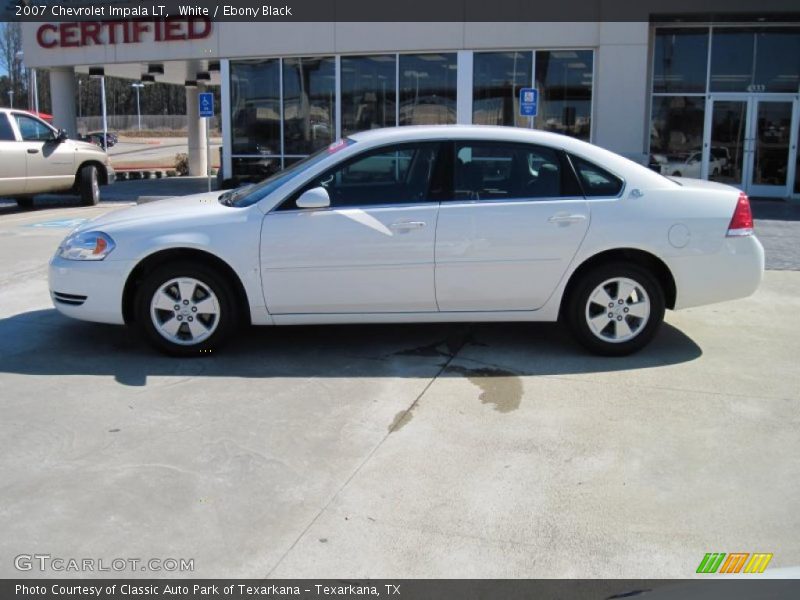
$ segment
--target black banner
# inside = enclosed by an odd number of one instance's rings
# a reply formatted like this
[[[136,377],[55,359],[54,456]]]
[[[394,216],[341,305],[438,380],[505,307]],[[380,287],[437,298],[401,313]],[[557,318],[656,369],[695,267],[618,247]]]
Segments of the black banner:
[[[312,22],[504,22],[527,21],[539,22],[560,21],[591,22],[680,20],[685,21],[758,21],[762,19],[773,21],[800,21],[800,6],[796,0],[643,0],[438,0],[403,0],[399,2],[370,0],[176,0],[1,0],[0,20],[45,22],[94,21],[141,19],[170,19],[196,17],[217,21]]]
[[[627,598],[646,600],[779,600],[800,598],[800,580],[761,579],[748,577],[736,579],[657,580],[233,580],[110,580],[1,580],[0,597],[4,600],[19,599],[85,600],[91,598],[103,600],[158,598],[189,600],[255,600],[259,599],[284,600],[364,600],[379,598],[411,600],[455,599],[462,600],[613,600]]]

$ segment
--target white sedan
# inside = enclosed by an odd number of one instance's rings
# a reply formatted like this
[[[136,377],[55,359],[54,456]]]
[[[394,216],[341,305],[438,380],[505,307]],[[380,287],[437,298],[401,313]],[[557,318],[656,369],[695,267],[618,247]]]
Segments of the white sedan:
[[[156,202],[108,214],[80,226],[62,242],[50,264],[49,283],[54,305],[65,315],[91,321],[136,325],[157,348],[178,355],[201,354],[217,346],[243,324],[263,325],[483,321],[564,321],[587,349],[607,355],[624,355],[644,347],[655,335],[666,311],[744,297],[754,293],[763,276],[764,250],[754,235],[748,198],[736,188],[698,180],[670,179],[606,150],[562,135],[522,129],[472,126],[427,126],[376,130],[352,135],[253,186]]]

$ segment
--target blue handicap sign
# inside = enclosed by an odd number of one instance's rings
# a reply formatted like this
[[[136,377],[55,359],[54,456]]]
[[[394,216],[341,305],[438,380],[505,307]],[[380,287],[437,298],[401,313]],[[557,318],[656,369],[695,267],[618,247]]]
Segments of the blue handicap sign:
[[[520,116],[527,117],[534,117],[537,115],[538,107],[538,91],[534,88],[520,88],[520,97],[519,108]]]
[[[213,93],[204,92],[206,93],[198,93],[199,117],[214,117],[214,102]]]

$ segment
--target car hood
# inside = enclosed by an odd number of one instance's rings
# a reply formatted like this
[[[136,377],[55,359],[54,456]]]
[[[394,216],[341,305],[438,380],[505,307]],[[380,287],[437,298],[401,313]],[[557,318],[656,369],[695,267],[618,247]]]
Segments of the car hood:
[[[75,145],[76,148],[82,151],[90,151],[95,152],[99,154],[105,154],[100,147],[92,143],[79,140],[70,140],[71,143]]]
[[[145,203],[129,208],[108,213],[86,222],[79,226],[76,231],[100,230],[105,231],[162,225],[173,222],[183,224],[189,221],[228,216],[236,213],[239,209],[222,205],[218,200],[220,191],[210,192]]]

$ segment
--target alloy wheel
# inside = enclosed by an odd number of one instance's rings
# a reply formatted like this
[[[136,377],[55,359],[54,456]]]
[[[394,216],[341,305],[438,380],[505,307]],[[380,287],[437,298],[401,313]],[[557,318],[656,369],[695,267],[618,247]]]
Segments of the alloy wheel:
[[[150,312],[152,322],[159,334],[172,343],[189,346],[201,343],[212,335],[219,324],[221,311],[219,300],[210,287],[202,281],[187,276],[168,280],[156,290],[151,301]]]
[[[589,296],[585,309],[585,316],[590,332],[604,342],[621,343],[634,339],[644,328],[650,318],[651,302],[643,286],[632,279],[624,277],[618,277],[605,280],[594,289]]]

